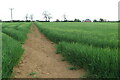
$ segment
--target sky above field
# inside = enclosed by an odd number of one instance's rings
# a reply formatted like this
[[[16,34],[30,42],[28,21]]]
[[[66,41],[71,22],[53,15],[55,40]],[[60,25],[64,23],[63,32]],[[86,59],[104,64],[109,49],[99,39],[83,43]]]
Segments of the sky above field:
[[[11,19],[10,14],[10,9],[8,8],[14,8],[13,13],[13,19],[16,20],[25,20],[25,15],[28,14],[28,15],[33,14],[34,16],[34,20],[44,20],[42,15],[43,11],[47,11],[51,13],[52,17],[51,21],[52,20],[57,20],[55,19],[63,20],[63,14],[66,14],[68,20],[74,20],[76,18],[81,20],[88,19],[94,20],[95,19],[99,20],[101,18],[108,20],[114,20],[114,21],[118,20],[118,3],[120,0],[0,0],[0,19],[3,20],[9,20]]]

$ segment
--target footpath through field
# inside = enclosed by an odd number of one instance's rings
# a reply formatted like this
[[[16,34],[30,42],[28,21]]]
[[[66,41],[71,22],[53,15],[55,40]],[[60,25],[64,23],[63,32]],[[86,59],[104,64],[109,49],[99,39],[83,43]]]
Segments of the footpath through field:
[[[49,40],[42,34],[40,33],[35,25],[36,24],[32,24],[30,33],[28,34],[28,38],[23,46],[24,50],[25,49],[24,53],[20,62],[17,66],[14,67],[14,73],[13,71],[14,78],[79,78],[84,74],[84,70],[83,69],[77,70],[70,70],[67,68],[71,66],[71,65],[65,61],[62,61],[62,56],[60,54],[56,54],[55,51],[55,44]]]

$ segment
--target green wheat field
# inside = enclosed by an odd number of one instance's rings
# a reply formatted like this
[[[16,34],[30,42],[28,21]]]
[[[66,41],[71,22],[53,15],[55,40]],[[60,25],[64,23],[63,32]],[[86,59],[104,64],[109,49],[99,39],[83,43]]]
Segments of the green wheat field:
[[[119,77],[120,73],[119,75],[118,63],[120,63],[120,61],[118,61],[118,41],[119,43],[118,36],[118,23],[102,22],[93,22],[89,23],[85,22],[34,22],[34,24],[38,27],[39,31],[43,33],[47,38],[55,43],[56,43],[56,52],[57,54],[61,54],[64,58],[67,61],[73,65],[84,69],[88,72],[87,73],[85,77],[102,78],[115,78]],[[22,43],[23,45],[26,39],[27,39],[27,35],[30,31],[31,22],[13,22],[9,23],[5,22],[3,23],[2,24],[2,31],[0,34],[2,34],[2,76],[3,78],[7,78],[10,77],[13,70],[13,67],[19,62],[22,55],[23,55],[24,50],[22,47]]]

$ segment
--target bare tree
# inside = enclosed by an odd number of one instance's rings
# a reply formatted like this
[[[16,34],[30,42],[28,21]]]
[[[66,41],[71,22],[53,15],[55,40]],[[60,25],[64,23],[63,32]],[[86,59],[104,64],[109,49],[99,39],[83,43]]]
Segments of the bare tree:
[[[51,21],[49,20],[53,17],[52,16],[48,16],[48,21]]]
[[[48,19],[47,15],[48,17],[48,12],[46,11],[44,11],[42,15],[44,16],[45,21],[49,20]]]
[[[31,14],[30,17],[31,21],[33,21],[33,14]]]
[[[28,21],[28,14],[26,14],[25,19],[26,17],[26,21]]]
[[[42,15],[44,16],[45,21],[50,21],[51,17],[52,18],[51,14],[47,11],[44,11]]]
[[[67,21],[67,15],[65,14],[63,15],[64,21]]]

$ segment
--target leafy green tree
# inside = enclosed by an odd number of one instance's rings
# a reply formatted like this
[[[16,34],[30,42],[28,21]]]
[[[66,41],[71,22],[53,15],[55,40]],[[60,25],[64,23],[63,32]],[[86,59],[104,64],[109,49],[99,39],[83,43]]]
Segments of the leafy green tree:
[[[74,19],[74,22],[82,22],[78,19]]]
[[[59,19],[56,19],[56,22],[60,22]]]
[[[99,22],[96,20],[96,19],[92,21],[94,22]]]
[[[104,19],[100,18],[99,20],[100,22],[104,22]]]

